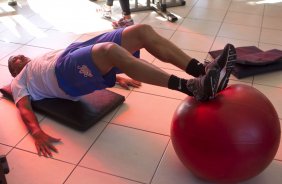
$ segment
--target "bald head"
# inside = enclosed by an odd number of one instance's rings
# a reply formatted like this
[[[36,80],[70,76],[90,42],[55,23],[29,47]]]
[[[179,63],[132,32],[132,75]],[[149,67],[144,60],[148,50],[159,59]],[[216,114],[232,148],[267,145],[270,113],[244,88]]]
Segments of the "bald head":
[[[15,56],[11,56],[8,61],[8,67],[10,72],[13,77],[16,77],[18,75],[28,62],[30,62],[30,58],[26,57],[23,55],[17,55]]]

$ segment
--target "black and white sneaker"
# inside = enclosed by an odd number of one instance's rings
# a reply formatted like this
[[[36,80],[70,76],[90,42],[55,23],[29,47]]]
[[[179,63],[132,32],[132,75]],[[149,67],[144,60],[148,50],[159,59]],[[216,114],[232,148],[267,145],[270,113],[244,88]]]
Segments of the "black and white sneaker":
[[[206,66],[206,71],[210,69],[208,68],[217,68],[221,71],[220,72],[219,80],[216,92],[218,93],[227,87],[229,80],[229,78],[236,62],[237,56],[235,47],[231,44],[226,44],[221,55],[220,55],[212,62]]]
[[[188,80],[186,85],[188,90],[192,92],[194,97],[199,101],[207,101],[214,98],[217,91],[218,81],[219,83],[220,70],[214,67],[209,69],[208,70],[206,74],[207,75],[200,76],[200,77]]]
[[[105,3],[102,7],[102,16],[104,19],[108,19],[111,20],[112,13],[111,8],[109,8]]]

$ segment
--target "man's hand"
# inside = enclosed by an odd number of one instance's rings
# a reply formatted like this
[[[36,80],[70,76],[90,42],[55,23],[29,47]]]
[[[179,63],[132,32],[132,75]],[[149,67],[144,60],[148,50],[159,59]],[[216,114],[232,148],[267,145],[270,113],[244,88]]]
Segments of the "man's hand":
[[[126,89],[129,89],[129,85],[130,86],[138,88],[141,86],[141,82],[128,78],[124,78],[119,76],[117,76],[117,81],[120,86]]]
[[[33,134],[32,134],[38,154],[41,156],[42,154],[46,157],[52,157],[52,151],[58,153],[58,151],[52,144],[60,141],[60,139],[52,137],[48,135],[44,132],[41,130],[37,132]]]

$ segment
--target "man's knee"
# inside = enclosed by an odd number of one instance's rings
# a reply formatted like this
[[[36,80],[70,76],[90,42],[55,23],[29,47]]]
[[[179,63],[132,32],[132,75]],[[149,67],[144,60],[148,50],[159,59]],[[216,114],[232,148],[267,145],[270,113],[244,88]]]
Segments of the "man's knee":
[[[134,25],[134,27],[131,26],[130,32],[131,30],[131,35],[138,44],[139,42],[140,48],[142,48],[146,45],[151,43],[152,39],[152,36],[155,35],[155,31],[154,30],[150,25],[144,24],[136,24],[138,25]]]
[[[142,32],[152,31],[153,29],[151,25],[145,24],[136,24],[136,29]]]
[[[94,47],[92,49],[92,57],[94,62],[96,66],[100,71],[103,75],[107,73],[114,65],[111,61],[112,61],[112,57],[115,57],[114,54],[117,47],[120,47],[116,44],[111,42],[103,42],[105,43],[101,43],[94,45]]]
[[[152,33],[153,31],[154,33],[154,28],[153,30],[152,26],[145,24],[139,24],[135,27],[137,28],[133,31],[137,34],[135,35],[141,36],[141,39],[144,39],[144,37],[149,37]]]
[[[110,53],[117,48],[118,47],[119,47],[116,43],[110,42],[106,42],[97,44],[93,47],[93,51],[95,55],[108,56],[108,54],[112,54]]]

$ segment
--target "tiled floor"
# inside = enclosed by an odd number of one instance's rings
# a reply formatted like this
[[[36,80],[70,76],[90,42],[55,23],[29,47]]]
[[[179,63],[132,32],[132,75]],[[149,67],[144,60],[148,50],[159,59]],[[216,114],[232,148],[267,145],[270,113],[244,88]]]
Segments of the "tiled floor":
[[[80,183],[117,184],[136,184],[140,183],[165,184],[201,184],[210,182],[200,180],[194,176],[184,167],[175,154],[170,137],[170,125],[173,114],[178,105],[186,96],[177,92],[154,86],[143,84],[141,88],[137,89],[126,90],[116,87],[111,90],[126,96],[126,102],[94,126],[84,133],[79,132],[64,126],[41,114],[36,114],[43,129],[51,135],[62,139],[61,143],[56,145],[59,151],[53,158],[38,157],[32,139],[26,129],[14,104],[1,97],[0,102],[0,154],[6,155],[10,168],[10,173],[5,176],[9,184],[76,184]],[[266,50],[275,48],[282,49],[282,0],[186,0],[186,6],[170,8],[172,12],[179,16],[179,20],[175,24],[166,21],[154,12],[148,11],[132,13],[136,24],[141,23],[150,24],[162,35],[172,41],[188,54],[202,61],[207,57],[208,51],[222,48],[228,41],[236,46],[245,46],[254,45]],[[10,55],[24,53],[30,57],[55,49],[62,48],[77,40],[85,40],[93,36],[112,29],[110,23],[102,19],[96,11],[98,5],[87,0],[18,0],[18,6],[14,9],[8,6],[6,0],[0,0],[0,87],[7,84],[12,80],[7,67],[7,60]],[[239,83],[253,86],[262,92],[271,100],[277,111],[281,122],[282,118],[282,71],[250,77],[239,80],[232,76],[230,83],[235,84]],[[263,184],[280,184],[282,180],[282,148],[281,146],[273,161],[260,175],[242,183]],[[192,77],[171,65],[162,63],[143,49],[141,57],[171,73],[188,78]],[[119,18],[120,14],[119,2],[115,0],[114,17]]]

